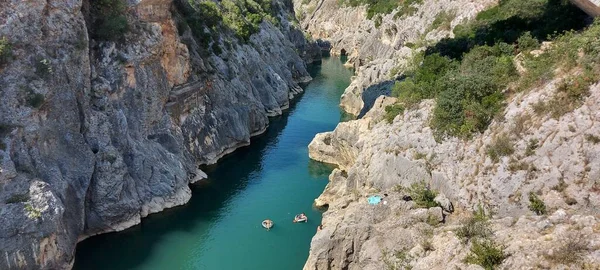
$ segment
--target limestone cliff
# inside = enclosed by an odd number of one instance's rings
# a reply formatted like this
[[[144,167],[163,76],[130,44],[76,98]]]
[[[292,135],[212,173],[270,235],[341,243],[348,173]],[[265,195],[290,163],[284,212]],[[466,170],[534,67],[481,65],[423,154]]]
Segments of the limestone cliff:
[[[0,48],[0,169],[0,269],[63,269],[72,264],[74,248],[78,240],[99,233],[121,230],[139,223],[141,218],[166,208],[186,203],[191,195],[189,184],[206,176],[197,165],[215,163],[220,157],[250,142],[250,137],[264,131],[268,125],[268,116],[279,115],[289,104],[289,100],[302,91],[298,84],[310,79],[301,56],[309,62],[320,55],[312,53],[316,45],[308,44],[296,26],[289,1],[277,2],[274,8],[279,26],[264,21],[246,43],[226,31],[212,41],[223,51],[218,54],[207,50],[191,32],[195,26],[186,26],[180,7],[171,0],[126,1],[124,17],[129,26],[123,38],[116,42],[100,40],[91,35],[100,21],[93,13],[94,1],[72,0],[67,1],[3,1],[0,5],[0,38],[7,47]]]
[[[535,116],[532,112],[533,103],[550,95],[556,88],[556,80],[539,89],[513,97],[504,113],[505,121],[493,123],[487,131],[469,141],[453,139],[437,143],[428,124],[434,101],[423,102],[418,109],[408,111],[398,117],[390,124],[382,120],[385,106],[394,102],[394,98],[380,97],[364,118],[339,124],[335,131],[317,135],[309,147],[311,158],[340,166],[330,176],[330,181],[322,195],[315,202],[329,207],[323,216],[324,229],[316,234],[311,244],[311,252],[304,269],[393,269],[412,266],[416,269],[479,269],[464,263],[469,247],[457,235],[457,230],[465,224],[470,211],[480,205],[487,205],[493,213],[489,226],[494,239],[502,244],[510,255],[502,265],[502,269],[569,269],[573,267],[595,269],[600,266],[600,221],[597,174],[600,163],[598,144],[589,138],[589,134],[598,134],[598,107],[600,103],[600,85],[596,84],[582,107],[558,119]],[[451,215],[447,206],[427,209],[418,208],[413,201],[402,200],[406,193],[402,188],[421,181],[429,183],[432,190],[439,191],[457,210]],[[486,153],[486,147],[496,138],[505,134],[515,134],[517,129],[520,135],[514,137],[515,153],[512,157],[505,157],[495,164]],[[530,192],[538,193],[550,212],[547,216],[537,216],[528,209]],[[553,253],[565,252],[571,244],[578,264],[567,266],[553,260]],[[367,196],[385,194],[386,205],[368,205]],[[539,145],[531,152],[531,140],[539,141]]]
[[[409,47],[416,46],[420,47],[448,36],[452,36],[452,28],[464,21],[474,17],[478,12],[494,4],[496,0],[478,0],[440,1],[436,0],[414,1],[410,2],[423,2],[414,4],[417,8],[417,12],[404,14],[397,10],[388,14],[379,15],[371,19],[367,19],[366,7],[344,7],[339,5],[339,1],[333,0],[319,0],[305,1],[295,0],[295,7],[303,29],[315,39],[322,39],[331,42],[331,53],[335,55],[343,54],[348,55],[348,64],[356,69],[356,75],[342,96],[340,106],[347,112],[357,116],[365,113],[379,95],[389,93],[389,85],[376,85],[386,81],[393,80],[400,67],[406,66],[406,60],[410,58],[412,51]],[[432,24],[440,14],[449,14],[449,21],[437,26]]]
[[[323,193],[314,201],[317,206],[329,208],[323,215],[323,228],[312,238],[310,255],[303,269],[600,269],[600,223],[598,183],[599,150],[598,126],[600,102],[600,85],[597,74],[589,78],[589,85],[575,83],[585,94],[578,97],[577,106],[572,106],[567,98],[560,98],[571,78],[585,72],[580,68],[555,69],[549,63],[551,77],[534,77],[536,82],[526,89],[515,90],[518,81],[503,85],[502,95],[504,104],[485,129],[467,138],[437,137],[431,123],[434,117],[437,99],[426,99],[406,107],[397,117],[390,119],[385,107],[405,104],[392,97],[378,95],[382,92],[354,92],[353,113],[361,115],[360,119],[339,124],[334,131],[318,134],[308,146],[311,159],[337,165]],[[324,29],[340,27],[326,34],[306,24],[313,35],[330,37],[335,52],[343,49],[356,59],[372,52],[373,58],[364,66],[359,68],[355,82],[360,80],[370,64],[382,66],[391,57],[400,61],[410,54],[382,53],[378,46],[362,46],[379,42],[376,37],[362,39],[369,31],[351,34],[359,25],[342,29],[341,25],[350,25],[365,15],[360,8],[342,8],[336,13],[331,2],[329,14],[346,14],[355,18],[344,21],[342,16],[318,17],[321,8],[327,8],[327,1],[320,1],[304,20],[321,20]],[[426,28],[430,18],[424,10],[435,9],[456,1],[424,1],[415,14],[427,19],[407,25],[407,35],[431,37],[432,43],[439,31]],[[589,67],[598,73],[598,21],[590,37],[595,52],[589,54],[576,43],[570,48],[579,59],[592,59]],[[464,1],[466,17],[473,16],[492,1]],[[531,58],[546,57],[558,43],[547,43],[538,50],[530,52]],[[380,89],[381,81],[388,80],[379,73],[379,79],[366,79],[364,86],[354,89]],[[521,73],[528,73],[521,61],[525,52],[511,58]],[[378,195],[383,202],[373,205],[368,203],[368,197]],[[342,107],[347,108],[348,92],[348,88],[342,100]],[[549,115],[547,110],[558,110],[565,107],[560,114]],[[388,15],[384,14],[379,29],[385,26]],[[489,261],[483,262],[480,255],[487,252]],[[554,109],[541,106],[552,102]],[[423,45],[409,46],[417,50]],[[498,251],[495,258],[489,254]],[[454,19],[449,29],[456,25]],[[555,61],[567,61],[565,57]]]

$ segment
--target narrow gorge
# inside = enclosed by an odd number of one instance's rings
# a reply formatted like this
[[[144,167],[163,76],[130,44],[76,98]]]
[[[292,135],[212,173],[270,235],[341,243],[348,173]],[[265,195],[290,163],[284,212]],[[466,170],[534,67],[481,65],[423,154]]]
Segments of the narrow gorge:
[[[600,269],[600,126],[600,29],[598,0],[280,0],[68,0],[0,1],[0,265],[1,269],[265,269]],[[304,211],[310,218],[306,224],[292,224],[293,215]],[[276,226],[268,233],[259,226],[264,218],[272,219]]]

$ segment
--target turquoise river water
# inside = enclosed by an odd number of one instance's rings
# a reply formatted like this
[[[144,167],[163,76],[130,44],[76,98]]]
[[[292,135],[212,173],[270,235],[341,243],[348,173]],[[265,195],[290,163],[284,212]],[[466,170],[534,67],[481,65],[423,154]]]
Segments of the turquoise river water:
[[[321,221],[321,214],[311,203],[324,190],[331,167],[309,160],[307,146],[316,133],[333,130],[343,116],[338,107],[340,97],[353,72],[344,68],[340,58],[325,58],[321,64],[309,67],[314,80],[305,87],[305,93],[295,101],[284,115],[274,118],[265,134],[252,138],[250,146],[242,148],[220,160],[217,165],[204,168],[209,177],[203,184],[192,186],[192,198],[186,205],[155,214],[143,219],[141,224],[122,232],[105,234],[90,238],[78,244],[74,269],[92,270],[97,269],[220,269],[301,269],[308,255],[311,239]],[[292,223],[294,215],[304,211],[309,218],[307,223]],[[259,223],[266,218],[272,219],[276,225],[270,231],[264,230]]]

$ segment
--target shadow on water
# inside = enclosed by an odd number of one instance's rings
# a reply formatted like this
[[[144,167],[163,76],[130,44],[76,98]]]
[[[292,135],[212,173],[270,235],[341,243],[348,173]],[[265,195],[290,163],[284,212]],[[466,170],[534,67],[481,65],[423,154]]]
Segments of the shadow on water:
[[[186,205],[166,210],[143,219],[142,223],[138,225],[121,232],[98,235],[78,243],[74,269],[107,269],[103,263],[111,264],[111,269],[132,269],[140,266],[153,253],[153,248],[161,242],[165,236],[177,231],[189,232],[201,222],[212,222],[218,218],[222,209],[228,200],[247,187],[252,174],[258,173],[262,170],[261,166],[265,153],[277,143],[279,137],[287,125],[289,116],[294,113],[296,107],[303,94],[290,102],[290,108],[280,116],[271,118],[270,124],[266,132],[252,138],[249,146],[243,147],[219,160],[218,165],[206,166],[202,168],[209,175],[209,179],[191,186],[192,192],[192,198]],[[318,175],[323,175],[327,170],[327,165],[314,164],[310,163],[309,167]],[[311,76],[315,77],[321,70],[321,65],[313,65],[309,67]],[[215,177],[219,181],[211,181]]]

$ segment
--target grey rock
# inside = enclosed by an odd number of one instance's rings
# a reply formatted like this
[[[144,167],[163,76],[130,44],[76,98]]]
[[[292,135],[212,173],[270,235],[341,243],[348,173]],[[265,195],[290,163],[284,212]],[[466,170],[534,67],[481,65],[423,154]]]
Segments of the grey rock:
[[[442,193],[439,193],[434,199],[435,202],[445,211],[449,213],[450,213],[454,212],[454,208],[453,205],[449,199]]]
[[[277,27],[265,22],[247,44],[241,44],[229,33],[223,33],[218,42],[223,50],[221,55],[199,53],[202,49],[195,41],[188,28],[179,33],[175,21],[179,15],[171,0],[129,1],[128,21],[131,29],[119,43],[90,40],[82,0],[64,1],[6,2],[0,9],[0,37],[6,37],[12,46],[13,57],[0,70],[0,213],[0,254],[0,269],[58,269],[71,268],[76,242],[99,233],[123,230],[140,222],[141,218],[164,209],[186,203],[192,195],[188,185],[207,177],[197,165],[215,163],[221,156],[249,143],[251,137],[264,131],[268,125],[268,116],[278,115],[289,106],[289,100],[303,91],[299,84],[311,80],[304,61],[319,61],[320,49],[316,43],[307,41],[293,18],[291,1],[276,2],[282,26]],[[43,100],[37,104],[30,100],[34,96]],[[225,46],[225,41],[233,41],[231,48]]]

